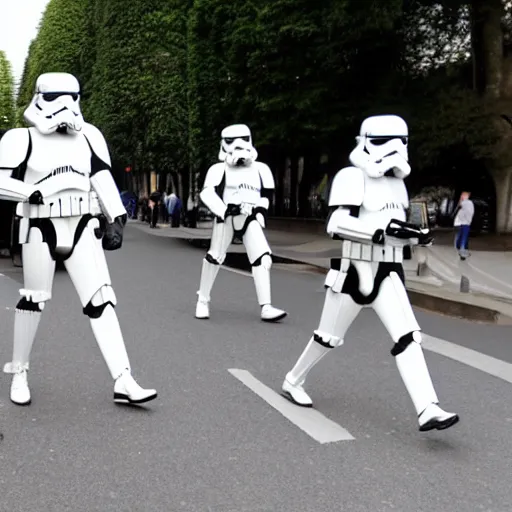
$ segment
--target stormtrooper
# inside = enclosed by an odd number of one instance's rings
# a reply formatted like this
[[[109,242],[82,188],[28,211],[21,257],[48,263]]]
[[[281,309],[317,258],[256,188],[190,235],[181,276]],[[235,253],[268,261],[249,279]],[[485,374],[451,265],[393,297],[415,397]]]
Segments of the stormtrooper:
[[[250,129],[245,125],[231,125],[222,130],[219,157],[220,162],[213,165],[207,172],[200,198],[215,216],[210,248],[203,261],[201,277],[195,316],[200,319],[209,319],[210,293],[220,268],[225,259],[227,251],[235,236],[242,239],[251,265],[258,301],[261,308],[261,320],[269,322],[275,322],[285,317],[288,313],[272,306],[271,301],[270,269],[272,264],[271,251],[263,231],[271,193],[275,187],[272,173],[267,165],[257,161],[257,150],[253,147]]]
[[[0,141],[0,171],[19,183],[21,197],[29,195],[28,200],[18,201],[16,213],[20,218],[19,241],[22,246],[24,288],[20,290],[21,297],[15,309],[13,352],[12,361],[4,366],[4,372],[13,374],[10,397],[15,404],[28,405],[31,401],[28,376],[30,354],[44,307],[51,298],[56,262],[63,262],[82,303],[84,314],[89,317],[93,332],[114,381],[114,402],[119,403],[141,404],[157,397],[155,389],[142,389],[131,375],[130,364],[115,310],[116,296],[113,290],[104,252],[120,248],[126,213],[112,175],[109,152],[103,135],[95,126],[84,122],[79,106],[80,90],[78,81],[74,76],[64,73],[46,73],[37,78],[35,95],[24,114],[25,120],[31,127],[9,130]]]
[[[341,169],[333,180],[329,201],[331,212],[326,229],[330,236],[341,241],[341,258],[333,259],[325,281],[326,295],[319,325],[293,369],[286,375],[282,388],[283,395],[298,406],[312,407],[312,401],[303,386],[309,371],[332,349],[343,345],[345,334],[363,307],[372,307],[386,328],[394,343],[391,353],[395,358],[398,370],[417,412],[420,431],[447,429],[459,421],[458,415],[440,408],[422,350],[420,328],[416,320],[404,287],[403,256],[405,246],[428,245],[433,241],[428,229],[405,222],[409,200],[404,181],[411,171],[408,161],[408,127],[404,120],[394,115],[368,117],[362,124],[356,147],[349,156],[352,166]]]

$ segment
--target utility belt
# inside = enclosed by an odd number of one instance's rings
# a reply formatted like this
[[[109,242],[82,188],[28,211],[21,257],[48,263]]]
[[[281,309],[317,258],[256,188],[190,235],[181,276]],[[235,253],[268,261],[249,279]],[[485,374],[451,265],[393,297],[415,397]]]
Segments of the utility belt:
[[[396,272],[404,282],[403,267],[403,247],[370,245],[344,240],[342,247],[342,258],[331,258],[330,269],[326,276],[324,286],[337,293],[343,292],[349,294],[357,304],[363,305],[371,303],[376,298],[382,281],[392,272]],[[373,278],[373,291],[367,296],[363,296],[359,289],[359,277],[356,269],[351,263],[355,261],[364,261],[378,264],[376,272]]]
[[[25,218],[55,218],[81,216],[89,214],[94,216],[102,213],[97,194],[92,192],[63,192],[44,198],[44,205],[33,205],[26,202],[17,204],[16,215]]]
[[[230,221],[233,226],[235,236],[241,238],[245,233],[249,225],[253,221],[257,221],[257,214],[261,213],[266,220],[267,210],[262,207],[247,203],[242,203],[241,208],[241,214],[234,216],[229,215],[226,219]],[[222,219],[217,218],[217,223],[222,223],[226,221]]]
[[[403,247],[384,246],[355,242],[347,240],[342,241],[341,259],[346,259],[359,261],[393,263],[403,263]]]

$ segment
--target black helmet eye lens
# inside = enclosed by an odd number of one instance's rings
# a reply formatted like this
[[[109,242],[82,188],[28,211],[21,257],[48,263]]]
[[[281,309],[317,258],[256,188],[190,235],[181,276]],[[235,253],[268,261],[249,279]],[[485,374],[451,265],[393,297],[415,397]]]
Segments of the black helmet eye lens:
[[[380,146],[385,144],[391,141],[391,140],[398,139],[405,145],[407,145],[408,141],[408,137],[399,136],[401,137],[395,136],[390,136],[388,137],[370,137],[369,139],[372,144],[376,146]]]
[[[236,139],[232,138],[224,138],[225,143],[229,145],[231,145],[234,141]]]
[[[59,97],[62,96],[58,93],[46,93],[44,94],[43,95],[43,99],[48,102],[51,102],[55,100]]]
[[[55,92],[51,93],[43,93],[42,95],[43,99],[47,102],[52,102],[56,100],[58,98],[62,96],[67,95],[72,97],[73,101],[77,101],[78,97],[78,93],[76,93]]]
[[[376,146],[380,146],[385,144],[392,140],[392,139],[387,137],[384,137],[380,138],[371,138],[370,140],[372,144]]]

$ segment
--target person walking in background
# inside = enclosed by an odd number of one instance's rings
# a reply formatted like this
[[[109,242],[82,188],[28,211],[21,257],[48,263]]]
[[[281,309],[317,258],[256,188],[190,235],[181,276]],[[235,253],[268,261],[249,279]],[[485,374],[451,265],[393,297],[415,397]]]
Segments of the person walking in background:
[[[161,200],[159,208],[160,212],[160,216],[163,220],[165,224],[169,222],[169,217],[167,207],[168,196],[169,197],[168,193],[164,190],[162,194]]]
[[[461,194],[458,206],[455,212],[454,226],[457,230],[455,242],[455,246],[462,261],[469,257],[468,244],[471,224],[474,216],[474,205],[470,198],[470,192],[465,191]]]
[[[150,228],[156,228],[159,216],[159,207],[161,200],[161,192],[157,190],[151,194],[149,199],[150,215]]]
[[[182,202],[176,194],[172,193],[167,197],[167,211],[170,218],[172,228],[178,228],[180,225],[181,212],[182,206]]]
[[[171,222],[172,222],[172,215],[177,199],[177,195],[172,192],[170,192],[167,196],[165,205],[166,207],[167,213]]]

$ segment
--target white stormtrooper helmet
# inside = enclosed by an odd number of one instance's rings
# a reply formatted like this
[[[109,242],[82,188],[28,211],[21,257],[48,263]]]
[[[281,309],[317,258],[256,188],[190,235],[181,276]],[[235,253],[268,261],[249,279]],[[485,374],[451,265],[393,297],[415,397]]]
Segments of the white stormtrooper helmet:
[[[406,122],[397,115],[381,115],[370,117],[364,120],[361,126],[359,135],[356,139],[357,145],[348,158],[353,165],[362,169],[372,178],[379,178],[390,172],[397,178],[404,179],[410,174],[411,170],[408,160],[408,128]]]
[[[252,143],[252,138],[250,130],[247,125],[239,124],[229,126],[224,129],[221,134],[221,145],[219,153],[219,160],[224,161],[231,166],[248,166],[257,159],[258,154]]]
[[[80,94],[80,87],[78,81],[73,75],[66,73],[46,73],[39,76],[37,80],[35,93],[31,102],[24,114],[24,118],[27,123],[34,126],[43,134],[48,135],[63,127],[74,132],[80,132],[84,122],[79,104]]]

